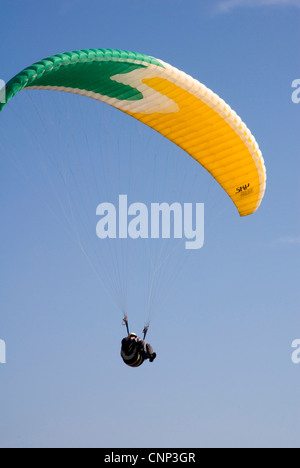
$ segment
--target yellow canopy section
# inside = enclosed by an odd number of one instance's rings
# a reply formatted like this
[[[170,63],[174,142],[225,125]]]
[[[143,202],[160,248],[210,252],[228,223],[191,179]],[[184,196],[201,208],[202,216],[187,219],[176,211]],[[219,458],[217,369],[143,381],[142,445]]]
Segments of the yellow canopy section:
[[[257,143],[248,128],[231,108],[221,99],[206,87],[189,76],[164,63],[165,69],[159,71],[160,76],[141,79],[144,85],[143,93],[146,93],[146,87],[169,98],[169,112],[156,111],[152,113],[124,111],[153,128],[183,149],[202,165],[220,184],[235,204],[241,216],[246,216],[255,212],[260,205],[265,192],[266,184],[266,171],[263,158]],[[174,103],[171,111],[170,102]]]

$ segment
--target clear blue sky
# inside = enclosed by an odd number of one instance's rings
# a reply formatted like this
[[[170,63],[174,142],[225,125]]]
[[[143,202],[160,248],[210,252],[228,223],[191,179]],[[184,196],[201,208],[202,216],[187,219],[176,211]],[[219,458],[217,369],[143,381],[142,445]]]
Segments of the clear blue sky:
[[[117,48],[141,52],[161,59],[187,72],[223,97],[243,118],[259,142],[267,166],[268,182],[266,196],[258,213],[242,220],[216,183],[200,170],[193,161],[155,134],[99,103],[78,103],[90,115],[83,118],[84,129],[78,128],[80,117],[71,118],[76,105],[69,97],[66,123],[61,115],[53,120],[56,106],[62,106],[61,96],[52,100],[33,94],[16,97],[0,116],[0,195],[1,199],[0,338],[7,344],[7,364],[0,366],[0,447],[181,447],[300,446],[299,367],[291,362],[291,342],[300,337],[299,252],[300,248],[299,121],[300,104],[291,103],[292,81],[300,76],[299,58],[300,2],[296,0],[243,1],[159,0],[77,0],[25,1],[1,1],[1,59],[0,78],[6,81],[27,66],[49,55],[84,48]],[[48,139],[57,131],[58,143],[47,149],[47,155],[86,151],[85,137],[91,138],[89,151],[97,153],[95,129],[91,130],[94,112],[103,124],[102,154],[111,152],[113,161],[120,141],[125,162],[129,156],[157,157],[156,188],[159,201],[172,201],[180,185],[179,200],[204,202],[206,206],[206,247],[192,255],[179,254],[180,269],[159,312],[155,314],[149,338],[158,353],[158,360],[135,371],[125,367],[119,356],[119,345],[124,333],[120,314],[79,248],[52,214],[51,209],[62,219],[48,189],[36,171],[33,161],[43,161]],[[137,310],[143,303],[143,279],[148,275],[138,251],[145,246],[129,245],[131,258],[129,276],[133,326],[138,331],[143,325],[144,311]],[[151,167],[145,161],[136,170],[145,177],[132,190],[133,201],[150,201]],[[164,185],[165,177],[160,171],[169,167],[171,157],[179,163],[170,181]],[[107,168],[108,196],[116,197],[115,185]],[[46,126],[39,122],[34,106],[41,107]],[[172,265],[166,269],[162,282],[167,287]],[[72,124],[74,136],[64,140],[63,129],[71,131]],[[16,170],[16,164],[26,168],[26,177]],[[126,178],[119,185],[119,190],[126,190]],[[37,128],[39,137],[26,131]]]

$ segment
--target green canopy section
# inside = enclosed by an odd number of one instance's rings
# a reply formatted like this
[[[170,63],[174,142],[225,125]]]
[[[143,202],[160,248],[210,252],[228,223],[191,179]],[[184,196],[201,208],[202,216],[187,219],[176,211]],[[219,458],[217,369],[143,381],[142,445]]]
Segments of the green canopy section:
[[[32,65],[21,72],[8,82],[6,86],[6,102],[0,104],[0,111],[4,108],[5,104],[21,90],[27,88],[51,89],[56,90],[67,91],[92,97],[97,99],[97,95],[102,96],[128,101],[135,101],[143,99],[142,93],[132,86],[117,82],[110,78],[116,75],[127,74],[137,69],[146,68],[150,64],[163,67],[162,63],[156,59],[143,54],[118,50],[106,49],[91,49],[58,54],[40,61]]]

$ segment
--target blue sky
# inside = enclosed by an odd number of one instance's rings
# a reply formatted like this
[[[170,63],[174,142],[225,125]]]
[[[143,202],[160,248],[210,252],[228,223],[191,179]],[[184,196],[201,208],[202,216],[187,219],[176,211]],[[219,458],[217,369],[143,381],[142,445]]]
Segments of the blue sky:
[[[261,208],[254,216],[242,220],[217,185],[188,157],[154,133],[101,104],[59,96],[52,99],[32,93],[16,97],[0,116],[0,194],[1,198],[0,337],[7,345],[7,364],[0,366],[0,447],[243,447],[247,446],[296,447],[300,445],[299,367],[291,362],[292,341],[300,338],[299,254],[300,244],[299,201],[299,105],[291,103],[292,81],[300,77],[298,45],[299,39],[300,2],[296,0],[238,0],[210,1],[178,0],[108,1],[84,0],[10,1],[1,3],[1,59],[0,78],[6,81],[28,65],[52,54],[84,48],[116,48],[141,52],[161,59],[193,76],[215,91],[238,112],[254,134],[264,155],[268,174],[267,192]],[[149,202],[154,184],[158,201],[167,201],[178,195],[179,201],[204,202],[206,209],[206,241],[203,249],[187,257],[182,251],[167,265],[161,280],[168,293],[154,317],[148,337],[159,355],[155,364],[132,370],[123,365],[119,356],[119,345],[124,333],[121,323],[122,316],[85,257],[69,234],[60,209],[52,194],[61,196],[55,171],[49,164],[49,156],[76,154],[80,158],[88,150],[97,159],[97,151],[111,157],[105,173],[98,176],[107,188],[104,196],[113,197],[127,187],[134,201]],[[133,328],[142,329],[144,317],[145,279],[150,271],[143,258],[144,245],[129,244],[129,301]],[[111,175],[131,156],[136,163],[136,182],[129,187],[130,172],[126,170],[118,185]],[[113,275],[113,264],[109,265],[110,252],[103,247],[102,265],[107,263],[105,273]],[[79,210],[95,209],[94,199],[86,198]],[[102,133],[100,150],[93,122],[94,115]],[[177,164],[168,182],[164,175],[174,158]],[[151,183],[151,156],[157,162]],[[170,272],[178,268],[178,274],[169,286]],[[47,162],[46,178],[42,177],[43,160]],[[58,144],[47,145],[55,133]],[[66,102],[65,118],[60,112]]]

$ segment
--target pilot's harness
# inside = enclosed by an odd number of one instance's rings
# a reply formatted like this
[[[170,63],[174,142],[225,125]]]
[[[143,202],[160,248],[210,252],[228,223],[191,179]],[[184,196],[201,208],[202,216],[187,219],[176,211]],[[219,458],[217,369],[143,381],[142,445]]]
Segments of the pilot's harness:
[[[125,364],[126,364],[131,367],[138,367],[142,365],[145,359],[141,353],[139,352],[137,353],[135,352],[128,356],[122,350],[121,355]],[[128,336],[130,335],[130,331],[129,327],[128,318],[126,314],[124,314],[123,325],[125,325],[127,330]],[[145,340],[147,333],[149,329],[150,323],[148,323],[145,327],[143,331],[143,340]]]

